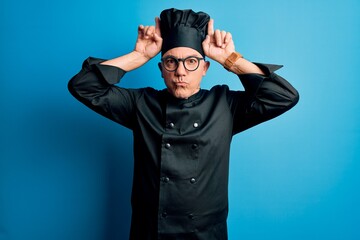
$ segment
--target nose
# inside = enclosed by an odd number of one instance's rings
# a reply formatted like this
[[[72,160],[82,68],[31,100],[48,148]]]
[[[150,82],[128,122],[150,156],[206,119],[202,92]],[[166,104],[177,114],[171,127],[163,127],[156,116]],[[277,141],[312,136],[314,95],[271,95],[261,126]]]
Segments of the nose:
[[[182,76],[186,74],[186,70],[182,61],[179,61],[178,67],[177,68],[175,72],[176,75],[178,76]]]

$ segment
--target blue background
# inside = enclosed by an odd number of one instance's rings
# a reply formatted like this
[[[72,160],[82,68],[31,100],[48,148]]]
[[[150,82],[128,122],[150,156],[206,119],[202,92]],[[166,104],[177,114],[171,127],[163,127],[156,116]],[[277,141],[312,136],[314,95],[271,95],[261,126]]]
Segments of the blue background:
[[[229,232],[230,239],[263,240],[344,239],[351,240],[360,239],[359,225],[360,221],[360,162],[360,105],[358,101],[360,52],[360,0],[312,0],[192,1],[188,0],[118,1],[111,0],[15,1],[6,0],[0,2],[0,27],[1,31],[0,58],[0,105],[1,111],[0,138],[0,240],[76,240],[80,239],[95,240],[127,239],[130,222],[130,198],[132,175],[132,135],[130,131],[94,113],[76,101],[67,91],[67,81],[79,71],[83,60],[89,56],[111,58],[127,53],[133,49],[139,24],[153,25],[154,17],[166,8],[191,8],[209,13],[215,20],[215,27],[231,31],[237,48],[248,60],[286,65],[278,73],[286,78],[299,90],[301,97],[299,104],[286,114],[234,137],[231,154]],[[127,87],[151,86],[160,89],[164,86],[157,67],[158,56],[143,67],[127,74],[122,84]],[[236,89],[243,89],[237,78],[213,62],[202,84],[203,88],[225,83]]]

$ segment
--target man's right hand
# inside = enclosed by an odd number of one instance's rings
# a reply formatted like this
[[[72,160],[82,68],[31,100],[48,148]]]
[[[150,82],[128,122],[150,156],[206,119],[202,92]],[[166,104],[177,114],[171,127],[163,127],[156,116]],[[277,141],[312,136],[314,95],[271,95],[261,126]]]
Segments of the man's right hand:
[[[112,59],[105,61],[100,64],[107,65],[117,67],[122,69],[126,71],[131,71],[143,65],[152,58],[158,54],[161,50],[163,39],[161,38],[160,25],[160,20],[157,16],[155,19],[155,26],[146,26],[140,25],[138,28],[138,35],[135,47],[133,51],[128,54]]]
[[[163,40],[161,37],[160,24],[160,20],[157,16],[155,19],[155,27],[153,26],[146,26],[140,25],[138,28],[138,35],[134,51],[135,51],[139,53],[143,56],[148,59],[150,59],[157,55],[161,50]]]

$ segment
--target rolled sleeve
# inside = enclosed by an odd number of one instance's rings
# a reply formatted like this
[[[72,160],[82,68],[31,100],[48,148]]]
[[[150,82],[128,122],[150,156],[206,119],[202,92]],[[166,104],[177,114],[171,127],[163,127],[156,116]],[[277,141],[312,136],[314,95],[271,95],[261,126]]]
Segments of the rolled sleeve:
[[[97,58],[89,57],[84,61],[83,65],[83,69],[93,69],[99,73],[105,81],[109,84],[115,84],[119,83],[120,79],[125,75],[126,71],[123,70],[123,69],[108,65],[100,64],[107,60]]]
[[[265,73],[265,75],[257,74],[242,74],[238,75],[239,78],[245,90],[246,91],[251,94],[255,94],[265,78],[271,78],[273,73],[277,70],[283,67],[283,65],[266,64],[262,63],[253,63],[256,65]]]
[[[116,67],[100,64],[106,60],[89,57],[83,63],[81,71],[70,80],[68,84],[68,89],[73,96],[81,102],[93,110],[104,116],[129,128],[132,128],[136,100],[141,94],[142,90],[134,91],[114,85],[120,82],[121,78],[125,75],[125,71]]]
[[[276,74],[275,71],[281,68],[283,65],[264,64],[260,63],[255,63],[264,73],[264,75],[258,74],[246,74],[238,75],[244,87],[246,94],[246,107],[238,108],[242,111],[235,112],[235,118],[238,124],[235,128],[235,133],[239,132],[280,115],[295,106],[299,100],[299,93],[289,82],[282,77]]]

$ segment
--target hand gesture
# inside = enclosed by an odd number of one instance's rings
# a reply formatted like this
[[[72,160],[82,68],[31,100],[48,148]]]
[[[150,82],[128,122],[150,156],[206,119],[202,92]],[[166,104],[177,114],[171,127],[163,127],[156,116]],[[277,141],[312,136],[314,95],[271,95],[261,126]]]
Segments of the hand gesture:
[[[208,24],[208,30],[207,28],[208,33],[205,39],[202,44],[205,55],[210,58],[218,62],[223,65],[225,61],[230,54],[235,51],[235,48],[231,33],[229,32],[221,31],[218,29],[214,31],[214,20],[212,19],[211,18]]]
[[[145,57],[149,59],[154,57],[155,56],[160,52],[162,45],[163,39],[161,38],[160,25],[160,20],[157,16],[155,19],[155,27],[153,26],[146,26],[140,25],[138,28],[138,35],[135,47],[135,51],[141,54]]]

